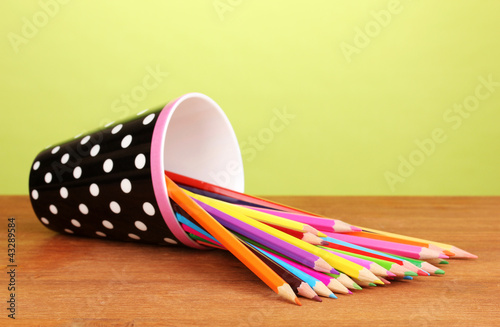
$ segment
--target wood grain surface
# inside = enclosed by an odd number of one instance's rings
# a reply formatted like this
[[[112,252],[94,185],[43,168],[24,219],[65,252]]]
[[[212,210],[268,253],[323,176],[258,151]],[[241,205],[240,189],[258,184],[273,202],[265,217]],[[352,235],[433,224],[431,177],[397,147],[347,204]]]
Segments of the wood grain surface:
[[[478,260],[450,260],[450,265],[441,265],[447,274],[439,277],[417,277],[413,281],[395,282],[390,285],[357,291],[352,295],[339,295],[337,300],[324,299],[323,303],[302,299],[302,307],[285,302],[226,251],[207,251],[136,244],[60,235],[44,227],[37,219],[26,196],[1,196],[0,201],[0,243],[3,248],[0,263],[7,272],[7,218],[16,217],[16,320],[7,318],[7,306],[9,277],[5,272],[0,280],[1,326],[224,326],[341,326],[345,325],[442,326],[494,326],[500,323],[500,197],[269,197],[269,199],[359,225],[453,244],[480,256]]]

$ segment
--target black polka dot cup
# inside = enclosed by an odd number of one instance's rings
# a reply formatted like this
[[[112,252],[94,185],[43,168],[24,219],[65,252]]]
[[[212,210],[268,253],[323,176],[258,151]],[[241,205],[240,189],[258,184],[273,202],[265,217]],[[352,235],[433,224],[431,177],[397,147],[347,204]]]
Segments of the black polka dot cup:
[[[167,104],[162,110],[141,112],[127,121],[115,124],[49,148],[39,153],[33,163],[29,179],[30,198],[35,214],[45,226],[60,233],[125,241],[137,241],[156,244],[179,244],[197,248],[203,248],[186,234],[177,220],[169,199],[164,177],[165,170],[177,173],[242,192],[244,185],[242,160],[237,140],[230,123],[223,111],[212,99],[200,93],[189,93]]]

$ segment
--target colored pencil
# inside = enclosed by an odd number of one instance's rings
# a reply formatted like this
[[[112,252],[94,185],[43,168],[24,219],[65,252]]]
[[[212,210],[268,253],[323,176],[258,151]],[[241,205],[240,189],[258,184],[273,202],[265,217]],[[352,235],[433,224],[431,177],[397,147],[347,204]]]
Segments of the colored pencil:
[[[305,282],[320,296],[332,298],[337,298],[330,289],[319,280],[289,264],[274,254],[266,251],[255,246],[251,244],[248,244],[253,247],[269,258],[274,261],[279,265],[283,267],[291,273],[300,279]]]
[[[431,241],[423,239],[392,233],[364,227],[356,226],[363,230],[378,234],[384,235],[396,238],[425,243],[436,246],[437,248],[447,250],[455,254],[454,258],[471,258],[475,259],[477,256],[459,248],[449,244]],[[432,249],[432,247],[429,248]]]
[[[276,229],[286,233],[289,235],[299,239],[305,242],[315,245],[324,245],[328,244],[328,242],[317,236],[309,232],[303,233],[291,230],[279,226],[269,225],[272,227]]]
[[[304,233],[308,232],[318,236],[326,237],[326,235],[306,223],[291,220],[278,216],[273,215],[268,213],[255,210],[242,206],[238,206],[228,203],[220,201],[219,203],[223,203],[224,206],[230,207],[234,210],[238,211],[242,214],[246,216],[257,220],[261,222],[293,230]]]
[[[364,247],[359,246],[342,241],[338,240],[328,237],[322,239],[329,243],[323,246],[348,252],[355,253],[369,257],[376,258],[396,263],[422,276],[428,276],[429,274],[423,270],[409,262],[406,257],[398,257],[394,255],[374,250]]]
[[[251,270],[265,283],[279,295],[286,299],[299,305],[301,305],[299,300],[288,283],[287,283],[252,252],[233,235],[197,204],[179,187],[169,178],[165,175],[165,180],[169,197],[170,197],[178,204],[208,232],[213,236],[226,248]]]
[[[226,205],[223,202],[202,196],[191,193],[190,194],[197,202],[199,204],[205,203],[206,206],[201,206],[206,210],[210,212],[210,208],[218,207],[222,212],[226,214],[226,223],[228,220],[239,221],[257,228],[258,229],[283,240],[290,244],[323,258],[326,262],[336,269],[340,270],[350,276],[373,283],[383,283],[367,269],[327,251],[325,251],[315,246],[295,238],[287,234],[246,216]],[[215,216],[220,218],[220,215],[216,212],[211,212]],[[240,229],[238,233],[245,234],[245,231]],[[233,229],[233,227],[228,228]]]
[[[275,256],[279,258],[285,262],[300,270],[309,275],[317,279],[327,286],[330,290],[336,293],[349,294],[349,290],[341,283],[337,279],[309,268],[287,259],[281,256],[275,254]]]
[[[389,276],[396,276],[396,275],[385,269],[376,263],[365,259],[363,259],[346,254],[338,252],[335,254],[337,255],[344,258],[348,260],[356,263],[364,267],[369,270],[374,274],[379,277],[382,276],[384,277]]]
[[[211,240],[211,242],[221,245],[219,241],[215,239],[215,238],[203,229],[197,225],[193,223],[188,219],[179,213],[175,213],[177,219],[181,224],[189,227],[193,230],[194,230],[203,235],[207,238]]]
[[[318,271],[339,273],[336,270],[322,258],[273,235],[266,233],[273,228],[247,217],[249,221],[245,222],[238,219],[205,203],[195,199],[198,204],[217,219],[219,222],[227,228],[266,246],[299,262]],[[259,225],[263,225],[269,227],[266,231],[255,226],[263,227]],[[247,223],[249,222],[254,224],[252,225]]]
[[[414,259],[401,257],[402,256],[396,256],[414,265],[415,267],[420,268],[425,271],[431,274],[436,275],[441,275],[445,274],[445,271],[425,261],[421,260]]]
[[[438,247],[432,245],[428,243],[420,242],[399,238],[374,233],[366,231],[358,231],[349,233],[349,235],[380,240],[411,245],[422,247],[426,247],[437,252],[440,252],[446,255],[450,256],[454,256],[455,254],[451,252]]]
[[[261,251],[256,247],[250,244],[246,244],[249,249],[257,256],[290,285],[293,291],[300,296],[320,302],[322,302],[321,298],[318,295],[309,284],[298,276],[294,274],[288,269],[279,263],[267,256]]]
[[[295,221],[304,223],[316,228],[321,231],[334,232],[341,233],[345,232],[349,232],[362,231],[359,228],[348,224],[340,220],[336,219],[325,218],[303,214],[293,213],[276,210],[252,207],[246,207],[254,211],[258,211],[269,214],[274,215]]]
[[[385,269],[396,275],[398,277],[402,277],[408,275],[417,275],[417,274],[411,271],[396,263],[390,261],[379,259],[369,257],[361,255],[355,253],[351,253],[339,250],[332,249],[328,249],[335,252],[342,253],[354,256],[359,258],[368,260],[376,263],[383,267]]]
[[[410,245],[391,242],[365,238],[356,236],[353,236],[341,233],[331,233],[325,232],[328,237],[345,241],[357,245],[371,248],[380,251],[417,259],[440,258],[447,258],[447,256],[433,250],[431,250],[425,247],[419,247]]]

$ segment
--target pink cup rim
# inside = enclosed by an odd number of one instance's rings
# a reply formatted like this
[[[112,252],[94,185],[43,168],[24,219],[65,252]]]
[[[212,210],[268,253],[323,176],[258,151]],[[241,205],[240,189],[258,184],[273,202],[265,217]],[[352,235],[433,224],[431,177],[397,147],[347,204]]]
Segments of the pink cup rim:
[[[208,249],[208,247],[201,245],[190,238],[183,229],[175,216],[174,211],[170,203],[168,192],[164,179],[164,173],[165,169],[164,158],[165,140],[168,126],[174,113],[181,103],[188,99],[195,98],[201,99],[207,102],[217,111],[221,118],[226,120],[232,134],[227,137],[233,137],[236,148],[234,150],[239,156],[238,160],[242,168],[242,160],[241,155],[234,132],[230,126],[229,121],[220,107],[212,99],[205,95],[200,93],[188,93],[178,98],[167,104],[159,114],[154,129],[152,137],[150,156],[152,182],[155,195],[161,214],[168,227],[177,239],[185,245],[191,247],[199,249]],[[243,192],[243,170],[241,170],[241,176],[237,176],[238,181],[236,186],[228,187],[238,191]]]

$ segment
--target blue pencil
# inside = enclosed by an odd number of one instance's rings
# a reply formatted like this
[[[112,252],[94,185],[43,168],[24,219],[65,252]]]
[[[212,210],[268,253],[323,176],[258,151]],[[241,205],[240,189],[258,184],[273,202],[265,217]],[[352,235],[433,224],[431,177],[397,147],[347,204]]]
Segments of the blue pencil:
[[[284,268],[297,277],[305,282],[320,296],[332,298],[336,299],[337,297],[326,285],[317,279],[302,271],[285,262],[278,258],[274,255],[266,251],[261,249],[254,245],[248,242],[244,242],[276,263]]]

